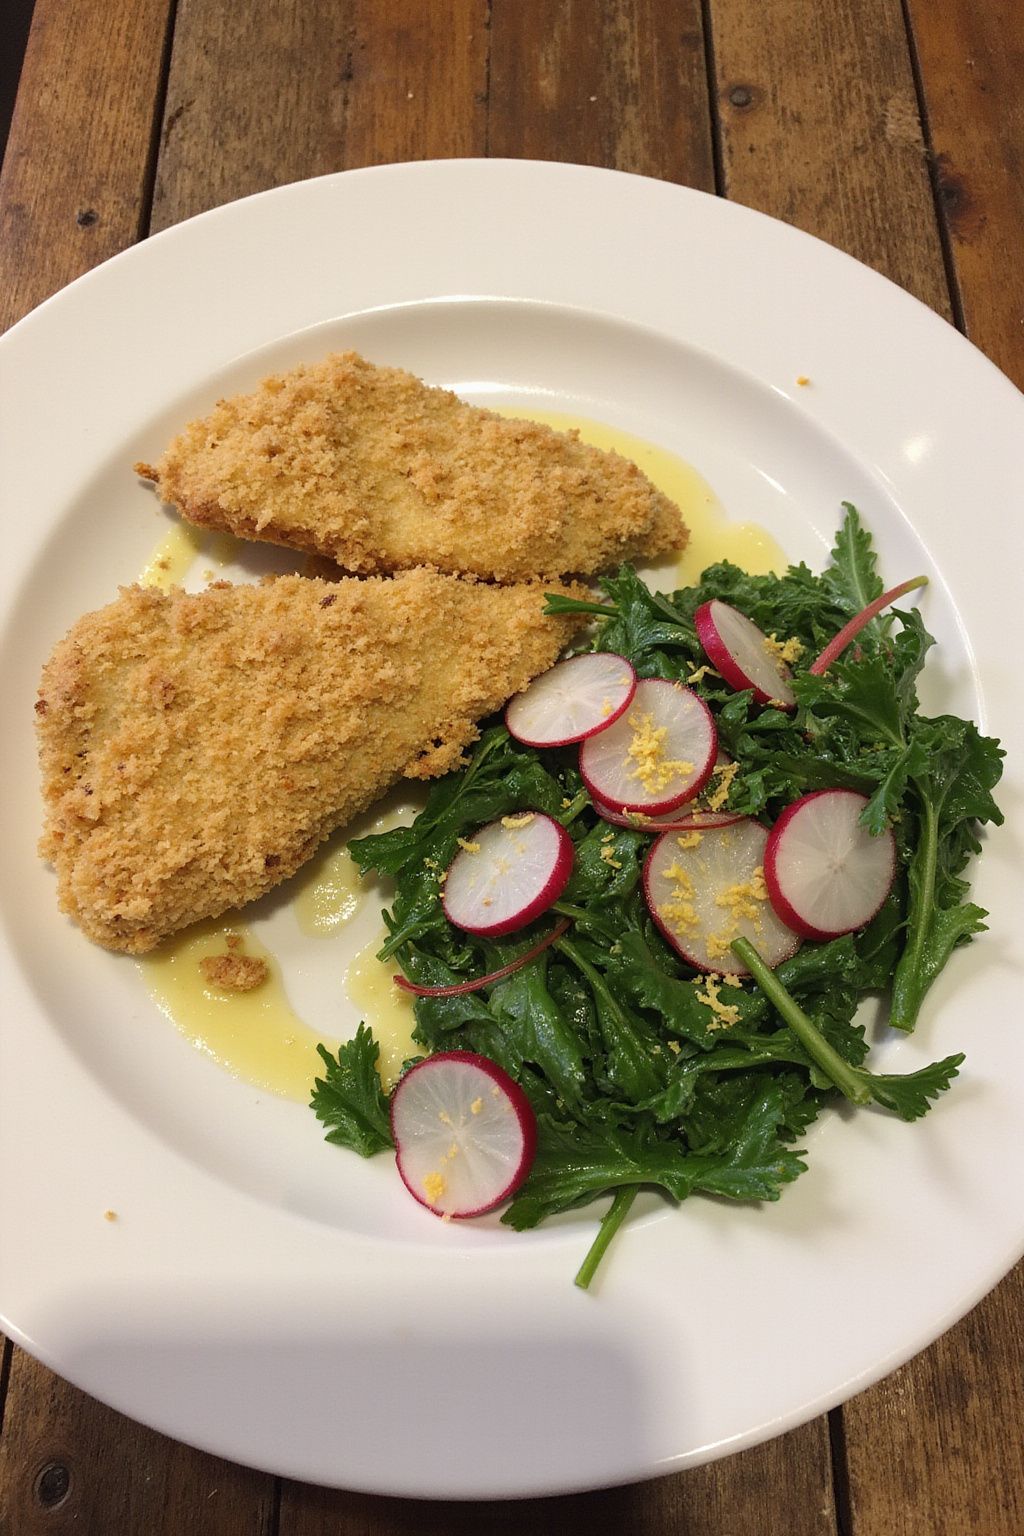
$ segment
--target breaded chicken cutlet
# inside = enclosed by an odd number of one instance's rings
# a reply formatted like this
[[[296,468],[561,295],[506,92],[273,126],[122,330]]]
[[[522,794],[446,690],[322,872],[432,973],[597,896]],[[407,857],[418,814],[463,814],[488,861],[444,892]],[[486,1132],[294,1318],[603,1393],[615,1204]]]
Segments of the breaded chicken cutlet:
[[[39,851],[57,867],[59,903],[91,939],[113,950],[142,953],[179,928],[253,901],[299,868],[327,835],[370,805],[402,775],[423,779],[450,770],[477,733],[476,723],[553,662],[579,621],[543,617],[544,585],[495,586],[416,569],[391,579],[320,581],[287,575],[258,586],[219,583],[196,595],[129,586],[110,606],[81,618],[57,646],[44,671],[36,707],[47,818]]]
[[[627,458],[582,443],[578,436],[467,405],[450,391],[427,386],[405,371],[375,366],[351,351],[267,379],[252,393],[220,401],[208,416],[187,426],[155,464],[135,467],[190,522],[330,557],[350,573],[386,573],[421,565],[503,581],[596,573],[628,560],[655,559],[684,547],[687,535],[679,509]]]

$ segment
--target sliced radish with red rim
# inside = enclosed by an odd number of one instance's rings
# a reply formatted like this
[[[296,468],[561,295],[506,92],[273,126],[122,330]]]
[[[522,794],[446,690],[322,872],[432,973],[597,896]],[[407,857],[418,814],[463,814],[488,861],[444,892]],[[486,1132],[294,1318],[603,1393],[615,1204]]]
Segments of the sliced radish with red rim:
[[[712,810],[707,803],[709,798],[714,798],[715,773],[729,766],[733,760],[719,748],[709,779],[698,794],[679,809],[658,815],[639,812],[626,812],[595,799],[591,801],[597,815],[610,824],[632,830],[657,834],[664,831],[683,832],[718,828],[730,825],[745,818],[743,814],[724,810]]]
[[[780,918],[805,937],[824,941],[861,928],[875,916],[890,891],[896,868],[896,846],[891,830],[875,836],[859,820],[869,800],[847,788],[813,791],[786,808],[771,831],[765,853],[765,878],[771,901]]]
[[[441,1217],[466,1218],[484,1214],[515,1194],[530,1170],[536,1147],[536,1119],[524,1091],[498,1064],[483,1056],[464,1051],[438,1053],[415,1065],[401,1078],[392,1095],[390,1117],[399,1174],[413,1197]]]
[[[651,816],[640,812],[622,813],[594,799],[593,806],[598,816],[612,825],[643,833],[659,834],[665,831],[681,832],[722,828],[745,819],[740,813],[696,809],[686,815],[685,808],[658,816]]]
[[[543,813],[521,812],[488,824],[470,839],[463,840],[461,849],[449,868],[443,885],[442,906],[448,920],[464,931],[497,937],[521,928],[545,911],[562,894],[572,869],[574,850],[571,838],[561,825]]]
[[[655,814],[671,811],[696,795],[712,773],[717,749],[717,732],[712,715],[698,695],[676,683],[659,679],[641,680],[629,708],[613,725],[582,742],[578,766],[591,797],[621,812],[636,811]]]
[[[515,696],[506,707],[505,721],[510,734],[518,741],[534,747],[557,747],[580,741],[609,727],[628,707],[636,691],[637,679],[634,668],[626,658],[614,653],[590,653],[567,658],[533,680],[525,691]]]
[[[746,818],[728,827],[703,832],[694,844],[674,833],[664,833],[650,850],[644,869],[644,892],[650,912],[667,942],[691,965],[701,971],[745,975],[748,969],[731,951],[730,944],[736,937],[748,937],[772,968],[797,951],[801,938],[777,916],[766,892],[763,868],[768,832],[760,823]]]
[[[773,703],[787,709],[795,707],[796,699],[790,684],[790,670],[775,653],[770,638],[742,612],[721,600],[713,599],[699,606],[694,615],[694,622],[699,640],[711,663],[731,687],[739,691],[752,689],[757,702],[764,704]]]

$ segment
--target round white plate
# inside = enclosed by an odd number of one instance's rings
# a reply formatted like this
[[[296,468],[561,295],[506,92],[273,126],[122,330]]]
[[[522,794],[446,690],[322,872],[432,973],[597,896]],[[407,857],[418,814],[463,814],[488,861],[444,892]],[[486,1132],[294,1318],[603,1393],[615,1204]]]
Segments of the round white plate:
[[[452,1497],[529,1495],[604,1485],[677,1469],[767,1438],[836,1404],[927,1344],[999,1279],[1024,1248],[1024,1033],[1021,1029],[1020,737],[1022,400],[1003,376],[941,320],[874,273],[788,227],[698,192],[600,170],[550,164],[460,161],[381,167],[286,187],[212,212],[145,242],[61,292],[11,331],[1,346],[5,534],[0,593],[5,760],[0,1108],[0,1315],[12,1337],[85,1390],[169,1434],[242,1462],[298,1478],[378,1492]],[[821,565],[844,498],[856,501],[876,535],[890,580],[927,570],[926,619],[942,643],[930,666],[928,704],[974,714],[1011,752],[1000,799],[1008,815],[978,870],[976,896],[992,913],[990,932],[954,957],[911,1041],[878,1040],[877,1058],[905,1070],[962,1047],[969,1056],[961,1079],[923,1123],[909,1127],[879,1112],[827,1113],[809,1136],[810,1170],[774,1205],[752,1210],[700,1198],[675,1211],[652,1201],[620,1235],[589,1295],[571,1284],[594,1230],[594,1210],[520,1236],[496,1223],[445,1227],[407,1198],[385,1157],[369,1163],[325,1144],[311,1113],[240,1084],[189,1048],[151,1006],[132,962],[91,947],[56,911],[52,875],[34,857],[39,811],[31,719],[43,658],[71,621],[133,578],[164,523],[130,470],[198,410],[272,369],[346,345],[458,389],[471,399],[562,409],[609,421],[693,460],[735,517],[766,523],[790,556]],[[282,917],[274,943],[310,1023],[353,1029],[330,967],[309,970]]]

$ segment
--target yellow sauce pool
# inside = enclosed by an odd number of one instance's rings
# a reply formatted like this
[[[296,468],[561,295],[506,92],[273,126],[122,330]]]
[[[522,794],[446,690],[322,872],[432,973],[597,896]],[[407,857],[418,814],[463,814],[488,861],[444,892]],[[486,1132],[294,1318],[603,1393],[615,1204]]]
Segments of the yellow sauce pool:
[[[156,951],[138,962],[142,976],[157,1007],[196,1048],[236,1076],[261,1089],[305,1103],[321,1064],[315,1048],[320,1040],[334,1048],[337,1042],[310,1028],[291,1009],[275,959],[242,923],[219,920],[200,924],[167,941]],[[265,960],[270,974],[260,986],[248,992],[227,991],[207,983],[200,965],[202,957],[226,953],[228,935],[237,935],[243,940],[239,953]]]
[[[415,1022],[412,995],[395,986],[393,978],[400,969],[394,961],[383,964],[375,957],[386,939],[382,929],[371,942],[352,959],[345,974],[345,989],[360,1018],[370,1025],[380,1046],[379,1071],[386,1086],[390,1086],[398,1076],[403,1061],[420,1051],[411,1038]]]
[[[577,429],[582,440],[604,450],[614,450],[636,463],[652,482],[680,507],[683,519],[690,532],[689,542],[671,577],[666,574],[666,583],[679,587],[693,584],[707,565],[725,558],[752,574],[784,571],[788,561],[772,534],[755,523],[733,523],[712,488],[695,467],[670,452],[611,426],[564,413],[503,408],[501,414],[526,416],[561,431]]]
[[[158,544],[138,577],[139,585],[155,587],[163,591],[181,583],[196,557],[204,547],[205,536],[202,530],[184,522],[177,522]]]
[[[277,961],[241,923],[223,920],[199,925],[170,940],[138,964],[156,1006],[194,1046],[231,1073],[258,1088],[305,1103],[322,1065],[315,1049],[319,1040],[335,1050],[338,1043],[297,1016],[288,1001]],[[674,571],[666,571],[661,585],[690,585],[708,564],[725,557],[753,574],[785,569],[785,555],[771,535],[755,524],[731,522],[714,492],[696,468],[667,451],[605,424],[556,412],[505,409],[503,415],[527,415],[558,430],[578,429],[583,440],[631,458],[668,497],[678,504],[690,534],[688,546]],[[384,939],[382,931],[348,962],[343,984],[358,1017],[371,1026],[380,1045],[380,1072],[386,1086],[394,1081],[404,1060],[415,1053],[413,998],[392,983],[398,966],[375,959]],[[366,900],[358,873],[343,844],[332,844],[309,864],[305,878],[295,882],[292,909],[301,932],[312,940],[339,936]],[[238,542],[226,534],[208,540],[201,529],[178,522],[158,545],[138,580],[165,590],[182,581],[198,554],[219,567],[231,559]],[[203,956],[225,952],[227,934],[242,935],[245,954],[267,960],[271,973],[261,986],[248,993],[227,992],[206,983],[199,963]],[[376,819],[371,830],[380,832],[409,818],[408,811],[394,810]]]

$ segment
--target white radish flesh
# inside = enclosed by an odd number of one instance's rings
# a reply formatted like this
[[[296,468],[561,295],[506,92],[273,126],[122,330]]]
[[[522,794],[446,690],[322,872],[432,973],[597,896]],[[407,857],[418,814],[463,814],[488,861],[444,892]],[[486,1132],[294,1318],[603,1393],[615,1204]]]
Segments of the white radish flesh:
[[[643,833],[659,834],[665,831],[676,831],[680,832],[721,828],[745,819],[741,814],[730,812],[714,812],[698,808],[688,813],[686,804],[680,810],[653,817],[641,812],[621,812],[595,800],[593,806],[598,816],[612,825]]]
[[[410,1069],[395,1087],[391,1103],[391,1125],[399,1174],[413,1197],[441,1217],[464,1218],[483,1214],[512,1196],[528,1174],[536,1148],[536,1120],[525,1093],[503,1069],[488,1058],[463,1050],[434,1054]]]
[[[551,818],[540,813],[526,812],[507,816],[482,828],[472,839],[466,839],[448,871],[443,887],[442,906],[448,920],[461,929],[482,935],[499,936],[521,928],[545,911],[562,894],[572,869],[574,849],[567,831]]]
[[[678,809],[658,815],[636,812],[623,812],[598,800],[592,801],[596,814],[610,824],[636,831],[658,834],[664,831],[684,831],[711,829],[727,826],[746,818],[742,814],[721,809],[712,810],[707,802],[714,797],[717,771],[730,766],[733,760],[719,748],[711,776],[697,796]]]
[[[717,731],[709,710],[694,692],[668,680],[653,679],[640,681],[630,706],[615,724],[584,741],[580,747],[579,769],[592,797],[620,812],[637,811],[654,814],[671,811],[696,795],[712,773],[717,747]]]
[[[699,640],[711,663],[731,687],[739,691],[753,689],[756,701],[763,704],[774,703],[788,709],[795,706],[796,699],[789,681],[789,669],[774,652],[769,637],[745,615],[727,603],[714,599],[701,605],[695,612],[694,621]]]
[[[614,653],[591,653],[573,657],[559,663],[532,681],[525,691],[515,696],[506,707],[505,721],[510,734],[518,741],[534,747],[555,747],[577,742],[605,729],[615,722],[629,706],[637,686],[636,673],[627,659]]]
[[[664,938],[690,964],[700,971],[744,975],[747,967],[731,952],[730,943],[739,936],[751,940],[771,968],[794,953],[801,943],[797,934],[779,919],[767,896],[763,868],[767,829],[750,818],[728,827],[701,832],[697,838],[666,832],[651,849],[644,869],[644,889],[648,907]]]
[[[772,904],[781,919],[805,937],[824,941],[854,931],[870,921],[881,907],[891,887],[896,867],[895,841],[889,829],[875,837],[859,819],[868,802],[865,797],[848,789],[813,791],[785,809],[769,835],[765,856],[765,878]]]

